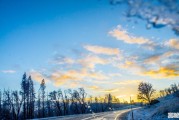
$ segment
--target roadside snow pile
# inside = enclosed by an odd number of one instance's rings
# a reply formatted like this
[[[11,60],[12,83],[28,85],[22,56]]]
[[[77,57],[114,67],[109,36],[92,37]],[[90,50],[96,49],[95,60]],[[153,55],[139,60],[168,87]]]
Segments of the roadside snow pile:
[[[179,112],[179,98],[172,95],[171,95],[161,98],[158,99],[160,102],[154,105],[153,105],[139,109],[133,111],[134,120],[168,120],[168,113],[174,113]],[[131,111],[128,116],[128,120],[131,120]],[[170,120],[172,120],[171,117]]]

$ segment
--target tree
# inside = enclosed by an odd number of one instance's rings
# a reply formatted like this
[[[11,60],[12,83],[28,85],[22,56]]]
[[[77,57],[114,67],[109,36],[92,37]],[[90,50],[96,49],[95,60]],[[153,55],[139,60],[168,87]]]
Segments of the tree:
[[[51,106],[51,101],[50,101],[48,93],[47,94],[47,99],[46,97],[47,101],[46,99],[47,103],[47,115],[48,117],[52,116],[52,112],[51,109],[52,111]]]
[[[45,81],[44,78],[41,82],[40,87],[41,96],[42,102],[42,117],[45,117],[45,92],[46,84],[45,86]]]
[[[0,119],[2,119],[2,93],[0,89]]]
[[[26,83],[27,79],[26,77],[26,73],[24,73],[22,78],[21,87],[21,92],[23,99],[23,118],[26,119],[26,92],[27,94],[26,90],[27,92],[27,87]]]
[[[35,99],[35,93],[33,81],[32,80],[30,75],[28,79],[29,85],[29,106],[28,104],[29,108],[29,115],[31,119],[34,118],[34,111],[35,107],[34,109]]]
[[[37,114],[38,118],[42,117],[41,116],[41,105],[40,92],[38,91],[37,106],[38,109],[36,110],[38,111]]]
[[[164,97],[165,95],[165,91],[164,90],[160,90],[159,93],[160,93],[160,97]]]
[[[107,100],[107,109],[111,110],[112,108],[112,95],[111,94],[107,94],[106,96]]]
[[[32,78],[31,80],[31,76],[28,77],[28,79],[25,72],[22,78],[21,86],[21,90],[20,92],[22,96],[23,106],[23,118],[26,119],[33,118],[34,116],[34,109],[35,97],[35,93]]]
[[[58,91],[53,91],[49,93],[49,96],[54,105],[55,109],[54,107],[54,111],[57,113],[55,114],[59,116],[62,115],[62,106],[60,100],[60,96],[59,95],[61,94],[58,94]]]
[[[12,102],[11,106],[12,104],[12,109],[13,119],[18,120],[19,118],[21,108],[23,101],[22,96],[21,98],[18,91],[13,91],[12,94],[12,99],[11,104]]]
[[[85,113],[87,108],[86,105],[85,99],[86,99],[87,94],[84,89],[85,88],[79,88],[79,93],[78,91],[79,95],[79,100],[78,100],[80,105],[81,113],[84,114]]]
[[[3,95],[3,105],[2,103],[3,107],[3,111],[1,112],[3,112],[2,119],[5,120],[3,119],[7,120],[10,120],[11,118],[11,112],[12,102],[11,95],[9,90],[4,90]]]
[[[139,101],[140,100],[146,101],[150,104],[155,91],[153,88],[152,84],[144,82],[141,82],[138,87],[138,93],[139,91],[137,98],[138,96]]]
[[[173,93],[177,92],[178,91],[178,87],[177,84],[173,83],[175,84],[171,84],[171,89]]]

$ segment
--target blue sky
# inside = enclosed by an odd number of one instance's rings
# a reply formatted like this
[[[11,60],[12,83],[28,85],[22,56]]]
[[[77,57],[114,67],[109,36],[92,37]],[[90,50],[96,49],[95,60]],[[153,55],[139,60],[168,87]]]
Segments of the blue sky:
[[[169,86],[171,83],[178,82],[179,70],[177,64],[179,61],[177,60],[178,54],[178,38],[168,26],[161,29],[146,29],[146,22],[134,17],[132,21],[123,15],[126,9],[126,5],[120,6],[114,6],[110,5],[108,0],[83,0],[73,1],[75,0],[47,1],[8,1],[2,0],[0,4],[0,53],[1,57],[0,62],[0,88],[2,89],[6,88],[17,89],[17,86],[20,86],[21,79],[24,72],[31,75],[36,84],[36,90],[39,86],[39,83],[43,78],[46,79],[48,90],[84,87],[88,93],[98,95],[105,94],[110,92],[115,95],[121,97],[128,96],[132,94],[136,94],[136,89],[139,82],[143,81],[147,81],[153,84],[156,89],[162,89]],[[126,90],[125,94],[120,92],[120,91]],[[94,92],[98,89],[99,93]]]

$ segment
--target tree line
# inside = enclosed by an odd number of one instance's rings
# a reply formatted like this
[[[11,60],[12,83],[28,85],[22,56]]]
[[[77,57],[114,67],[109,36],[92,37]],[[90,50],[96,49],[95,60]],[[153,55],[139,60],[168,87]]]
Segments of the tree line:
[[[33,80],[32,80],[31,76],[27,76],[24,72],[20,86],[21,84],[21,89],[19,90],[15,90],[13,91],[8,89],[6,90],[0,91],[0,119],[7,120],[20,120],[27,119],[40,118],[58,116],[66,115],[79,114],[83,114],[88,113],[110,111],[120,107],[121,105],[119,99],[114,96],[110,95],[112,94],[107,94],[103,97],[87,97],[87,93],[86,93],[84,88],[80,88],[75,90],[70,89],[64,90],[63,91],[60,89],[49,92],[46,92],[46,84],[44,79],[40,82],[39,91],[35,92]]]
[[[157,98],[156,94],[156,90],[154,89],[152,84],[150,83],[145,82],[141,82],[138,86],[138,94],[137,96],[138,100],[143,101],[141,102],[145,102],[150,105],[160,102],[156,99],[158,98],[167,96],[172,94],[173,95],[177,97],[179,97],[179,84],[173,83],[175,84],[171,84],[169,88],[165,88],[164,90],[160,90],[159,92],[159,96]]]

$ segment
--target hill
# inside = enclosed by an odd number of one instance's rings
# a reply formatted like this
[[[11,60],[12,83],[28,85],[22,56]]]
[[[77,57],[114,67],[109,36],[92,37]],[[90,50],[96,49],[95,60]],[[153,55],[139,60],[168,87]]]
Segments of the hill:
[[[157,100],[161,101],[158,103],[150,106],[146,106],[140,109],[134,110],[133,111],[134,120],[166,120],[170,119],[168,117],[168,113],[177,113],[179,116],[179,97],[174,96],[176,95],[170,94],[172,95],[168,95],[164,97],[157,99]],[[128,120],[131,120],[131,111],[128,115]],[[172,120],[171,117],[170,120]]]

